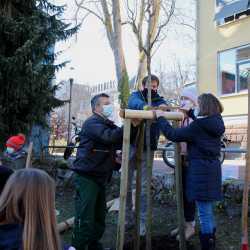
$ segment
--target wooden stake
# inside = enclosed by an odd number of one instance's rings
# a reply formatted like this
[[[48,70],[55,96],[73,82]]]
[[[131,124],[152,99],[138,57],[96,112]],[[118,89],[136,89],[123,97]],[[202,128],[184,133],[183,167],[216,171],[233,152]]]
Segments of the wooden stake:
[[[152,167],[153,161],[151,151],[150,135],[150,131],[151,121],[147,121],[146,124],[146,144],[147,146],[146,151],[147,149],[146,156],[147,160],[146,158],[147,165],[146,163],[147,171],[147,212],[146,231],[146,250],[151,250],[152,248],[151,240],[152,230],[152,198],[151,191],[152,171]]]
[[[250,80],[250,76],[248,79],[249,83],[248,84],[248,118],[247,147],[246,163],[245,172],[245,177],[243,194],[242,209],[242,250],[247,250],[249,249],[248,240],[248,209],[249,202],[248,200],[249,196],[249,192],[250,172],[250,125]]]
[[[139,133],[136,145],[137,146],[136,159],[136,190],[135,209],[135,214],[136,218],[135,231],[136,231],[135,236],[135,242],[134,249],[136,250],[140,250],[140,219],[141,203],[140,205],[141,197],[141,169],[142,155],[144,147],[144,130],[145,128],[144,123],[142,123],[139,130]]]
[[[117,235],[116,250],[123,250],[124,241],[125,227],[126,204],[128,185],[128,170],[129,156],[130,140],[130,136],[131,120],[129,119],[125,119],[124,124],[123,146],[122,159],[122,170],[121,177],[120,198],[120,202],[119,215],[118,224]]]
[[[185,234],[184,221],[184,213],[183,194],[182,175],[182,168],[180,150],[180,145],[179,143],[175,143],[175,169],[176,187],[177,207],[178,225],[180,238],[179,243],[179,249],[182,250],[186,250]]]
[[[33,146],[33,142],[30,142],[29,144],[27,157],[26,160],[26,166],[24,167],[29,168],[31,167],[31,161]]]

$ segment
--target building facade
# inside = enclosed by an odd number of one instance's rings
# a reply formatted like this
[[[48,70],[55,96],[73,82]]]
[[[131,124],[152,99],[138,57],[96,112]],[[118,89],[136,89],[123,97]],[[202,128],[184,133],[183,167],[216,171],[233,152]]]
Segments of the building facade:
[[[197,2],[197,25],[198,29],[197,36],[197,78],[198,88],[200,93],[207,92],[211,92],[218,96],[224,107],[223,117],[227,128],[227,134],[235,145],[246,147],[246,141],[247,118],[248,108],[248,92],[247,90],[250,79],[250,0],[201,0]]]
[[[110,96],[115,109],[114,113],[114,117],[112,118],[116,123],[120,123],[120,119],[118,114],[119,110],[119,94],[117,88],[117,83],[114,81],[109,81],[98,84],[92,85],[73,83],[72,88],[72,97],[71,112],[71,116],[76,118],[75,119],[76,122],[80,127],[84,121],[90,116],[92,112],[90,103],[93,96],[101,93],[105,93]],[[56,96],[60,99],[65,101],[69,100],[70,86],[69,81],[63,81],[60,83],[61,87],[57,92]],[[64,106],[57,108],[55,111],[57,118],[60,118],[58,122],[65,119],[65,123],[68,124],[68,120],[69,106],[67,101]]]

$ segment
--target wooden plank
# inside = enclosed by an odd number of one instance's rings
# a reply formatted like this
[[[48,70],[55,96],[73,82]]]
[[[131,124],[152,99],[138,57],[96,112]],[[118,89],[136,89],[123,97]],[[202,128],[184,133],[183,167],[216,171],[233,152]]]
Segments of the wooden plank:
[[[247,140],[247,152],[246,159],[245,176],[242,205],[242,241],[241,239],[242,246],[242,250],[248,250],[249,248],[248,235],[248,214],[249,196],[249,192],[250,172],[250,109],[250,78],[249,76],[248,91],[248,121]]]
[[[141,203],[140,205],[141,197],[141,169],[142,155],[144,147],[144,131],[145,127],[143,122],[140,127],[139,136],[137,137],[139,137],[137,141],[136,164],[136,190],[135,209],[136,222],[135,225],[135,240],[134,249],[136,250],[140,250],[140,219]]]
[[[146,150],[147,172],[147,211],[146,230],[146,250],[151,250],[152,246],[151,238],[152,234],[152,201],[151,188],[152,172],[153,158],[152,160],[151,150],[150,135],[150,131],[151,121],[147,121],[146,124],[146,148],[147,152]]]
[[[184,219],[184,213],[183,194],[182,175],[182,166],[181,162],[180,145],[179,143],[175,143],[175,168],[176,188],[177,208],[178,225],[180,238],[179,243],[179,249],[182,250],[186,250],[185,232]]]
[[[151,120],[155,118],[154,111],[150,110],[149,111],[141,110],[135,110],[125,109],[124,112],[125,113],[121,112],[123,113],[125,118],[134,119],[147,119]],[[184,116],[182,112],[164,112],[164,118],[171,120],[174,120],[179,121],[183,120]]]
[[[120,205],[118,222],[117,235],[116,250],[123,250],[125,231],[125,222],[126,204],[128,185],[128,170],[129,156],[130,140],[130,136],[131,120],[129,119],[125,119],[124,124],[123,146],[122,159],[122,169],[121,176],[120,197]]]
[[[26,159],[26,163],[25,168],[30,168],[31,166],[31,161],[33,146],[33,142],[30,142],[29,144],[27,158]]]

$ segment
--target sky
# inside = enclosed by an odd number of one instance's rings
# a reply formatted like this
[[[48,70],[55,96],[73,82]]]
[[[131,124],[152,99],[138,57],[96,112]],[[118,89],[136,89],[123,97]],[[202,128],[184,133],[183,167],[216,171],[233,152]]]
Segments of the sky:
[[[114,60],[113,55],[108,43],[103,25],[96,17],[89,15],[85,20],[81,27],[77,35],[73,37],[66,42],[61,42],[56,44],[56,51],[63,51],[62,55],[58,56],[57,62],[61,62],[68,59],[70,63],[56,74],[56,82],[58,83],[62,80],[66,80],[70,78],[74,78],[74,82],[82,84],[93,85],[107,81],[116,79]],[[159,68],[160,63],[167,71],[171,66],[174,58],[175,58],[185,64],[186,63],[193,62],[195,58],[195,49],[194,42],[192,42],[187,39],[183,39],[185,35],[194,31],[187,28],[178,27],[168,32],[168,37],[162,44],[155,54],[152,61],[152,66],[153,72],[156,72]],[[129,27],[123,27],[123,42],[126,64],[127,66],[130,79],[137,73],[138,55],[135,38]],[[67,6],[64,18],[68,21],[74,17],[75,9],[74,0],[54,0],[55,3],[60,4],[66,4]],[[185,0],[188,9],[190,9],[189,0]],[[179,0],[181,3],[185,5],[183,0]]]

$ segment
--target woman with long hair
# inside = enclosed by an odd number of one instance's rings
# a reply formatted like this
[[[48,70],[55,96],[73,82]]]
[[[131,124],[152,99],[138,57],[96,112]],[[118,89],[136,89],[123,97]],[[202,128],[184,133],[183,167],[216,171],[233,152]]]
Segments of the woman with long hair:
[[[32,168],[19,170],[12,174],[5,186],[0,198],[0,249],[45,250],[61,250],[62,248],[57,229],[57,225],[55,211],[55,185],[53,179],[44,171]]]
[[[185,189],[187,200],[190,202],[195,202],[198,212],[200,224],[200,241],[202,250],[215,250],[215,240],[216,226],[214,218],[213,208],[214,202],[220,200],[222,197],[221,189],[222,185],[220,156],[221,144],[221,137],[225,130],[224,123],[221,114],[223,111],[223,107],[219,100],[212,94],[208,93],[204,93],[198,97],[198,105],[191,114],[193,121],[190,125],[182,128],[173,128],[168,121],[163,118],[164,113],[161,111],[155,111],[159,126],[166,138],[174,142],[187,142],[187,155],[188,167],[185,175],[186,189]]]

